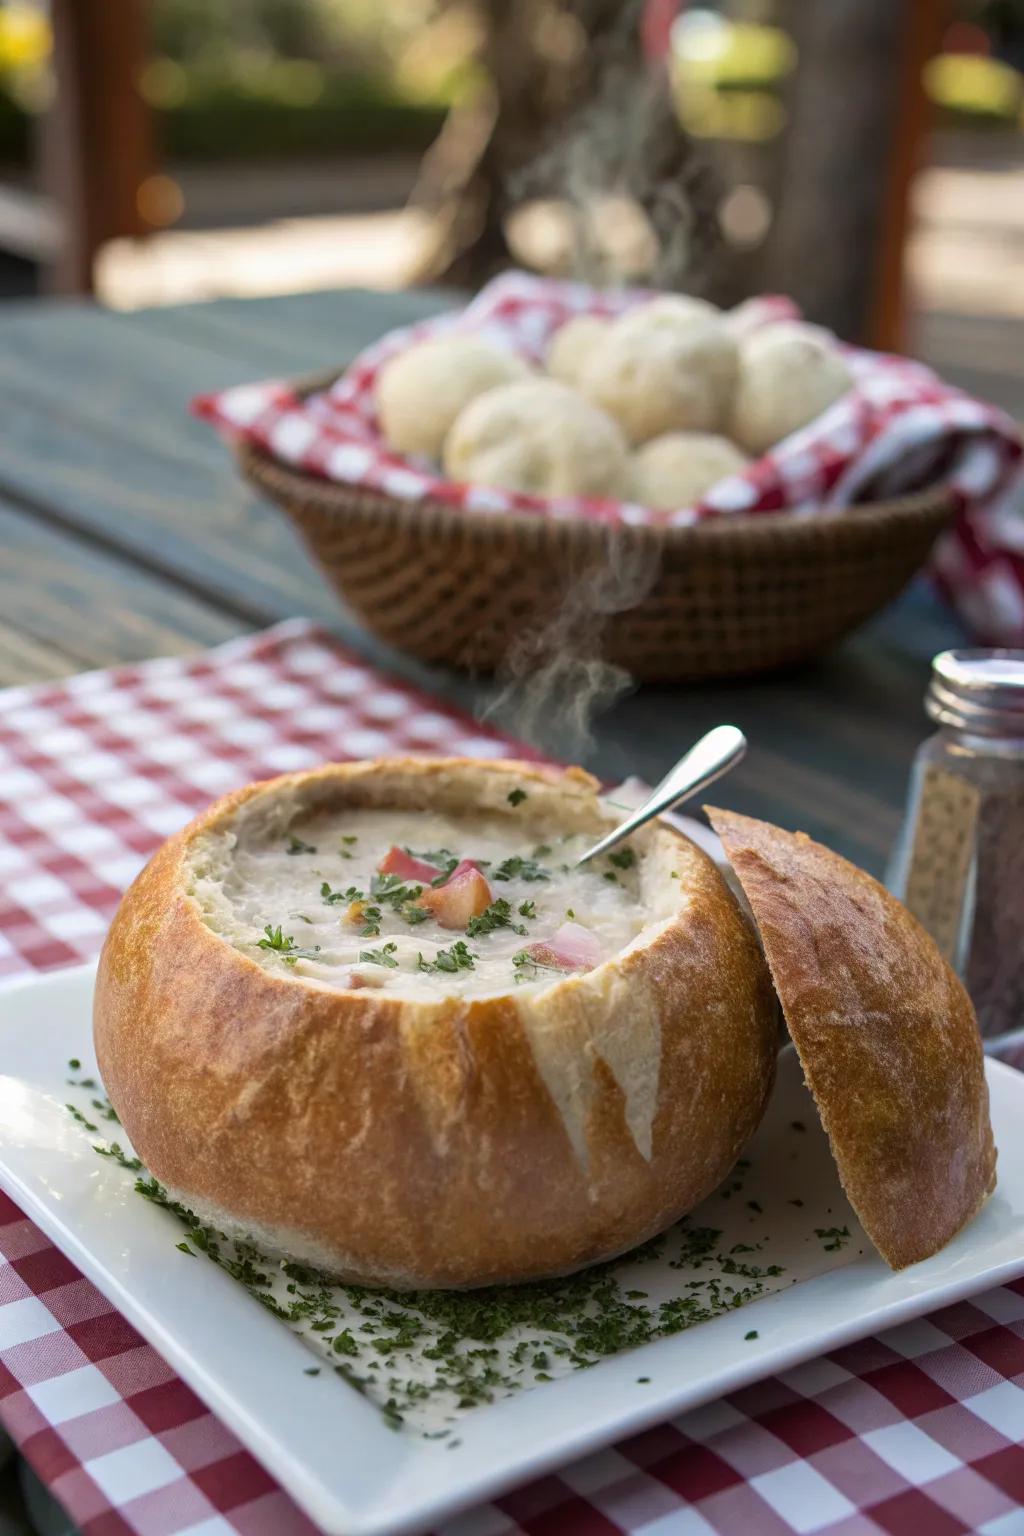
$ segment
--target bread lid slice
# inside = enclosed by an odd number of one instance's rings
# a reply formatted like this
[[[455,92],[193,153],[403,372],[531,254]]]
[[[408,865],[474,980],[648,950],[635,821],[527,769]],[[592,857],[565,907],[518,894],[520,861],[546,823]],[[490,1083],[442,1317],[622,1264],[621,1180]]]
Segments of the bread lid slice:
[[[879,883],[840,856],[805,836],[739,814],[707,807],[707,813],[750,904],[793,1042],[828,1138],[844,1190],[865,1231],[892,1269],[901,1269],[938,1251],[973,1217],[995,1185],[995,1160],[982,1046],[972,1006],[962,985],[919,923]]]

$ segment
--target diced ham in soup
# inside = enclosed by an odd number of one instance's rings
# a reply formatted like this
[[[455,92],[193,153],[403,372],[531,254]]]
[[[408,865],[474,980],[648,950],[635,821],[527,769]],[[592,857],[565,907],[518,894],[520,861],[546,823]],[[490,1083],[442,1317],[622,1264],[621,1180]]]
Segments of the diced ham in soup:
[[[531,815],[529,797],[510,796],[509,811],[450,816],[410,810],[342,809],[311,813],[281,833],[256,823],[239,836],[223,892],[232,909],[233,941],[268,969],[283,969],[318,986],[361,987],[419,997],[434,995],[490,996],[561,984],[601,964],[634,941],[646,922],[641,893],[642,858],[620,852],[576,869],[576,860],[593,839],[592,833],[566,833]]]

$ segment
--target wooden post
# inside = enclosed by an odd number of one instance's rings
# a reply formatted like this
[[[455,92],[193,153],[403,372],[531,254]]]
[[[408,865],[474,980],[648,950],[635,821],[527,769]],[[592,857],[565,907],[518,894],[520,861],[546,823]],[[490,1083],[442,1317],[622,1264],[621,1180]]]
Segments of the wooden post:
[[[907,316],[905,272],[905,252],[911,221],[911,201],[914,179],[923,161],[933,112],[924,88],[924,67],[939,51],[950,10],[949,0],[909,0],[902,54],[901,79],[887,175],[882,204],[871,300],[865,332],[868,345],[883,351],[901,351],[906,344]]]
[[[149,228],[139,209],[139,187],[154,171],[155,159],[151,114],[140,93],[140,72],[147,54],[146,0],[51,0],[50,11],[54,41],[55,97],[43,126],[42,156],[43,182],[58,214],[62,233],[57,252],[46,272],[49,290],[67,294],[92,293],[94,259],[99,248],[112,237],[144,235]]]
[[[811,318],[829,326],[848,339],[895,347],[902,329],[902,266],[910,187],[928,122],[920,69],[939,41],[947,0],[828,0],[827,5],[790,2],[786,8],[800,54],[788,104],[790,119],[784,153],[783,196],[766,254],[766,286],[793,294]]]

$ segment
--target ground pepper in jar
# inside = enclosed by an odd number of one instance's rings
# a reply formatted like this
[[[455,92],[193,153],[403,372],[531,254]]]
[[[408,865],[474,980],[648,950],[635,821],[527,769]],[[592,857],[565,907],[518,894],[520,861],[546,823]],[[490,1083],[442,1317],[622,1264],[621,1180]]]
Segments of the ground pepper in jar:
[[[925,705],[940,730],[919,748],[912,774],[906,818],[890,871],[889,886],[926,928],[963,979],[975,1005],[982,1034],[992,1038],[1024,1027],[1024,651],[980,649],[945,651],[935,658]]]

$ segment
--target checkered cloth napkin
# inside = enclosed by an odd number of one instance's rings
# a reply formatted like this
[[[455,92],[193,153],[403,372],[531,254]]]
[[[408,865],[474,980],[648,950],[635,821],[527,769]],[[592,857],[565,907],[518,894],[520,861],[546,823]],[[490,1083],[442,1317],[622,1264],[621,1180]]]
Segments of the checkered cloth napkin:
[[[1024,1516],[1024,1281],[836,1352],[625,1441],[446,1524],[445,1536],[883,1536],[1022,1536]],[[157,844],[215,795],[249,779],[322,761],[399,750],[502,756],[511,744],[410,688],[380,676],[307,623],[296,620],[193,659],[149,663],[0,694],[0,971],[7,979],[93,957],[121,891]],[[0,1195],[0,1421],[87,1536],[315,1536],[310,1522],[165,1363],[10,1201]]]
[[[1008,415],[944,383],[921,363],[851,347],[844,349],[855,380],[852,390],[814,422],[741,471],[716,484],[697,505],[666,513],[635,504],[585,498],[546,498],[445,481],[431,463],[395,457],[382,445],[375,408],[376,379],[383,364],[418,339],[470,330],[539,364],[556,329],[576,314],[618,315],[653,295],[641,290],[601,290],[514,272],[492,281],[467,308],[392,332],[367,349],[330,388],[301,398],[287,381],[271,380],[197,398],[193,408],[230,437],[242,436],[281,461],[326,478],[413,501],[426,498],[486,514],[518,513],[553,518],[588,518],[614,523],[683,526],[717,516],[792,510],[837,511],[860,499],[886,499],[942,482],[954,493],[960,510],[954,525],[937,543],[932,562],[933,576],[973,632],[990,643],[1024,646],[1024,473],[1020,433]],[[741,333],[798,313],[785,297],[762,297],[740,307],[733,322]]]

